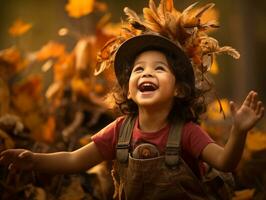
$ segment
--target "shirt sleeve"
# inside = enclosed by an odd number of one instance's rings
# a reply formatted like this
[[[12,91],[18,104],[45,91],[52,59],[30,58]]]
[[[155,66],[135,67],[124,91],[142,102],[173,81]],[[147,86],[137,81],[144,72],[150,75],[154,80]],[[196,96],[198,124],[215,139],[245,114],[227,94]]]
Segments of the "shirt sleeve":
[[[124,117],[119,117],[114,121],[101,130],[99,132],[92,136],[92,140],[96,145],[97,148],[105,160],[111,160],[115,159],[116,155],[116,147],[119,130],[122,124],[123,118]]]
[[[195,158],[199,158],[203,149],[209,144],[214,142],[208,134],[198,125],[192,122],[188,122],[183,128],[182,141],[182,147],[184,151],[188,152],[191,156]]]

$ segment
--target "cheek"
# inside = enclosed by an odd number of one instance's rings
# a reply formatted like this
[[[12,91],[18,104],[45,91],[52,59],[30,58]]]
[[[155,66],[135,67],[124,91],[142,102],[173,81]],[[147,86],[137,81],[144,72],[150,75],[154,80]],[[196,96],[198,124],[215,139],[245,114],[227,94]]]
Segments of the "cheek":
[[[131,96],[135,93],[137,84],[134,78],[130,77],[129,81],[128,90],[128,95],[127,96],[129,99],[133,97]]]

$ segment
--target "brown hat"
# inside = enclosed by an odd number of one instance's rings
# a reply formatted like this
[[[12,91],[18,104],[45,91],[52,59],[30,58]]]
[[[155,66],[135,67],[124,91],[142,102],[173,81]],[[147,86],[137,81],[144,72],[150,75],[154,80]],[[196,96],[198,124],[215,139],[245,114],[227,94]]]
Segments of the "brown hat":
[[[186,66],[187,69],[182,70],[186,72],[194,79],[194,75],[193,68],[190,61],[187,56],[181,48],[176,44],[172,41],[167,38],[160,35],[152,34],[148,34],[142,34],[131,38],[122,43],[118,49],[115,55],[114,62],[115,73],[119,84],[122,85],[124,84],[127,77],[124,76],[124,71],[128,71],[131,66],[128,66],[138,54],[146,50],[156,49],[171,53],[176,58],[182,62],[182,66]],[[177,66],[172,66],[175,67]]]

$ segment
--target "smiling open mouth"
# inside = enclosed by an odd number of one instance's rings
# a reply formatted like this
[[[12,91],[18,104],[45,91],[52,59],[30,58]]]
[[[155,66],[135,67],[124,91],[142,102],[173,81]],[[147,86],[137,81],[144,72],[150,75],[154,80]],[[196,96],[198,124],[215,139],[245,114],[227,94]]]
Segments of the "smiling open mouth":
[[[158,87],[158,86],[152,83],[148,82],[145,82],[141,84],[138,86],[138,88],[141,92],[154,91],[159,88]]]

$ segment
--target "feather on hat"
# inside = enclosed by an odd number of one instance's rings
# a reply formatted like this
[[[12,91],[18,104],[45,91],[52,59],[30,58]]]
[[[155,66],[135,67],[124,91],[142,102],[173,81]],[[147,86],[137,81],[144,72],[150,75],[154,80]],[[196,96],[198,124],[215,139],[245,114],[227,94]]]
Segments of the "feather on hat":
[[[204,81],[208,83],[205,73],[209,71],[213,61],[213,58],[216,54],[225,53],[237,59],[241,56],[236,50],[229,46],[220,47],[217,40],[207,35],[208,31],[214,28],[219,28],[218,23],[214,20],[202,20],[202,16],[210,11],[214,6],[213,2],[201,7],[196,7],[197,2],[188,7],[181,12],[174,7],[173,0],[160,0],[158,7],[153,0],[149,0],[149,6],[144,8],[143,9],[143,18],[139,17],[136,12],[127,7],[124,8],[124,11],[127,16],[127,20],[122,27],[120,35],[109,41],[97,55],[97,68],[95,71],[95,75],[99,74],[104,70],[114,65],[117,78],[119,83],[121,84],[120,72],[124,69],[119,69],[120,66],[117,64],[116,57],[118,57],[121,48],[124,52],[127,42],[139,37],[148,33],[160,36],[165,40],[167,37],[169,45],[174,42],[177,50],[181,49],[182,51],[177,52],[182,53],[183,51],[192,64],[196,80],[196,86],[200,88],[203,84],[198,82]],[[132,53],[131,49],[129,49],[128,54]],[[137,45],[140,47],[143,45]]]

